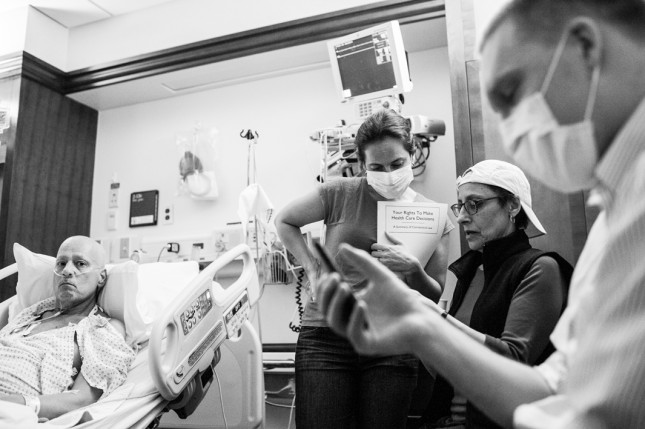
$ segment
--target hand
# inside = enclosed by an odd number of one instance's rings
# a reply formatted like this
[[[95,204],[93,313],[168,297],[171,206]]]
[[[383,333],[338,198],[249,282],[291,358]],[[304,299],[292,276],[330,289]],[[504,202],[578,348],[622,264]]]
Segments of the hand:
[[[371,255],[388,268],[393,271],[405,274],[409,274],[415,270],[421,268],[420,263],[416,257],[409,253],[403,244],[395,238],[386,232],[385,231],[386,238],[394,245],[387,245],[376,243],[371,246],[372,251]]]
[[[337,333],[348,338],[358,352],[362,354],[393,354],[412,353],[420,331],[427,322],[428,316],[438,318],[437,323],[442,323],[440,317],[421,302],[419,293],[409,288],[390,271],[378,263],[366,253],[345,244],[340,247],[339,255],[360,270],[369,280],[369,284],[357,297],[357,302],[348,320],[343,311],[351,291],[348,285],[342,281],[337,274],[325,275],[319,281],[317,287],[321,304],[330,327]]]

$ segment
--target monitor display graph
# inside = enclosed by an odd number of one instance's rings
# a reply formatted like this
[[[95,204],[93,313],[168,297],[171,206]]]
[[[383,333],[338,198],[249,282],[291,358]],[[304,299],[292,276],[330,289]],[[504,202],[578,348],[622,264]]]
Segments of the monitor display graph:
[[[344,96],[348,98],[389,89],[396,88],[396,77],[394,71],[389,40],[385,31],[380,32],[338,45],[335,48],[343,89]]]

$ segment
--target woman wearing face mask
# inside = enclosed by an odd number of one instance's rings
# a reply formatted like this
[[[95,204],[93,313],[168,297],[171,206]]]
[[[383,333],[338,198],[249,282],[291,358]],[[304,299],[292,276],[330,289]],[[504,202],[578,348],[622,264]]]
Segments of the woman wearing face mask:
[[[458,278],[449,313],[442,312],[447,321],[498,353],[531,365],[539,364],[554,351],[548,338],[565,307],[569,281],[573,269],[558,253],[541,251],[531,247],[526,230],[533,236],[546,233],[531,207],[530,185],[523,172],[514,165],[499,160],[485,160],[468,169],[457,181],[458,203],[451,207],[465,233],[470,250],[448,267]],[[452,389],[445,379],[437,377],[430,405],[432,428],[495,428],[499,427]]]
[[[317,190],[294,201],[277,215],[275,223],[281,240],[302,265],[312,283],[318,275],[318,262],[310,253],[302,237],[301,227],[322,220],[326,226],[325,246],[331,255],[336,256],[340,243],[347,243],[369,252],[407,281],[407,285],[436,302],[442,293],[447,267],[448,232],[455,227],[447,220],[442,226],[443,237],[425,267],[400,244],[386,246],[377,244],[377,202],[386,200],[429,201],[409,187],[413,179],[412,164],[413,145],[408,124],[403,117],[388,109],[380,111],[366,119],[359,129],[355,141],[359,160],[366,173],[366,177],[340,178],[323,183]],[[296,425],[307,429],[326,428],[404,428],[413,391],[416,386],[418,361],[410,355],[388,356],[378,358],[359,356],[348,341],[332,332],[328,327],[315,299],[308,302],[304,313],[296,351]],[[358,291],[367,283],[355,268],[338,260],[343,277]]]

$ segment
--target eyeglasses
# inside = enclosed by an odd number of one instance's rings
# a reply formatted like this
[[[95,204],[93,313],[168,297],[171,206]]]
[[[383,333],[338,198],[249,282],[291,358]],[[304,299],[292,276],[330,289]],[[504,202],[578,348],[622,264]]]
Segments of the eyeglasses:
[[[102,269],[102,267],[91,267],[90,263],[84,260],[78,260],[72,262],[76,271],[77,272],[69,271],[65,274],[65,270],[69,262],[70,261],[56,261],[53,271],[55,275],[63,277],[67,275],[77,276],[76,277],[88,274],[94,271]]]
[[[489,198],[477,200],[468,200],[463,203],[458,203],[454,204],[450,207],[452,211],[455,216],[459,216],[462,208],[463,207],[469,215],[475,215],[478,211],[484,202],[487,201],[501,198],[498,196]]]

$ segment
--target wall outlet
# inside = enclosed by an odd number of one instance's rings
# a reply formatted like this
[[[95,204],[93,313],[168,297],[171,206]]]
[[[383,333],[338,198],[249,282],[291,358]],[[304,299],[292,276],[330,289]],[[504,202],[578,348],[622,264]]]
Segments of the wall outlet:
[[[174,222],[174,209],[172,205],[166,205],[162,210],[161,216],[161,220],[162,224],[167,225],[173,224]]]
[[[118,206],[119,188],[120,184],[118,183],[111,183],[110,187],[109,194],[108,208],[117,208]]]

